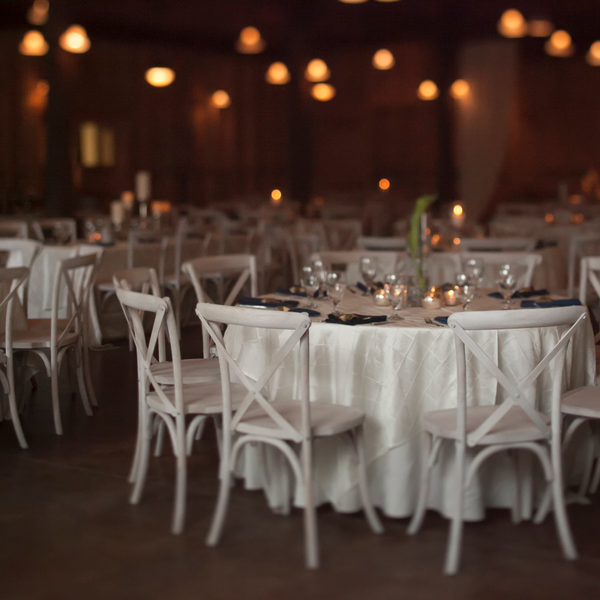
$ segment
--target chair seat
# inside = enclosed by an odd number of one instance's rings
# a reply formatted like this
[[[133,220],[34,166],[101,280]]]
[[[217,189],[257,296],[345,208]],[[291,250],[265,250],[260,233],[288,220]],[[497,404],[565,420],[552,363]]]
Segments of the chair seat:
[[[12,346],[16,349],[25,349],[48,348],[51,346],[51,319],[28,319],[26,330],[13,331],[13,337]],[[69,322],[65,319],[59,319],[57,322],[59,331],[58,336],[59,340],[58,345],[60,347],[76,344],[80,336],[76,332],[68,333],[61,341],[60,338],[62,332]],[[5,345],[4,338],[0,342],[0,347]]]
[[[220,381],[220,373],[219,360],[215,359],[187,359],[181,361],[182,378],[185,385],[202,383],[212,381]],[[152,365],[150,369],[158,382],[162,385],[174,385],[173,366],[171,362],[163,362]]]
[[[105,282],[101,283],[97,283],[95,288],[101,292],[108,293],[114,293],[115,291],[115,287],[113,283],[111,282]]]
[[[187,385],[183,385],[183,401],[186,414],[200,414],[213,415],[222,413],[222,392],[221,381]],[[147,402],[150,407],[173,415],[177,414],[175,407],[175,387],[168,387],[162,389],[170,403],[167,407],[155,391],[146,395]],[[231,402],[233,410],[237,409],[247,394],[247,389],[243,385],[231,383]]]
[[[588,386],[572,390],[563,395],[561,403],[561,409],[564,414],[589,418],[600,419],[600,387],[594,386]]]
[[[363,423],[365,419],[365,413],[359,409],[340,405],[311,402],[310,407],[312,432],[315,437],[322,437],[336,435],[353,429]],[[251,434],[269,435],[271,429],[273,433],[273,437],[281,439],[292,439],[281,435],[281,430],[258,404],[254,404],[246,413],[236,428],[237,432]],[[301,401],[275,401],[271,403],[274,409],[289,423],[297,430],[301,432]]]
[[[514,405],[507,413],[478,443],[478,445],[486,445],[502,443],[523,442],[540,440],[546,437],[532,421],[522,408]],[[421,421],[423,428],[427,431],[436,436],[449,439],[457,439],[456,423],[457,409],[447,409],[428,412],[422,416]],[[477,406],[467,408],[466,415],[466,431],[467,435],[472,433],[496,410],[498,406]],[[545,414],[538,413],[547,425],[551,421]]]

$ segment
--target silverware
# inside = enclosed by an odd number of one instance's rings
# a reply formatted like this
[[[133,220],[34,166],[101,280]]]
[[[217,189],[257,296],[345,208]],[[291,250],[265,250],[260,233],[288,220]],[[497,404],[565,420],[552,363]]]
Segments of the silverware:
[[[444,328],[444,325],[441,324],[436,322],[430,318],[427,317],[423,320],[429,325],[434,325],[438,327]]]

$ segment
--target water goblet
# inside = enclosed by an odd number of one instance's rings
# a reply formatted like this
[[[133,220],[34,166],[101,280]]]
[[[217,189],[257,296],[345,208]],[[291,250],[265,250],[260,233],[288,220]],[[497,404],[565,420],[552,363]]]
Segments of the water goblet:
[[[376,258],[372,257],[362,257],[360,263],[360,271],[363,278],[368,288],[372,288],[376,287],[375,280],[378,270],[378,263]],[[363,295],[368,295],[365,291]]]
[[[309,300],[307,307],[313,309],[318,307],[314,301],[314,299],[319,292],[320,283],[318,279],[313,273],[304,277],[303,282],[303,286]]]
[[[468,284],[458,285],[455,287],[457,299],[462,303],[463,311],[466,311],[475,294],[475,286]]]
[[[328,284],[328,294],[332,301],[334,309],[333,315],[338,316],[341,314],[339,310],[339,305],[344,296],[346,285],[342,283],[338,280],[332,280],[332,282]]]
[[[385,284],[385,293],[392,307],[392,314],[388,319],[388,321],[395,321],[404,320],[398,315],[398,311],[402,309],[404,306],[406,294],[406,285],[399,283]]]
[[[517,274],[511,269],[509,265],[503,265],[499,271],[496,283],[499,291],[503,298],[504,309],[506,310],[510,309],[511,300],[517,286]]]

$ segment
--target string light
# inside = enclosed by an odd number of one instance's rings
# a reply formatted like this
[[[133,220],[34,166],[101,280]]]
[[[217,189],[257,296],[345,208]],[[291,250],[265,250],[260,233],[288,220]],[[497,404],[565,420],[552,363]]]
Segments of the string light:
[[[229,95],[226,91],[222,90],[218,90],[213,93],[211,99],[211,103],[213,107],[220,109],[225,109],[231,105],[231,100]]]
[[[519,38],[525,36],[527,33],[527,24],[521,12],[515,9],[507,9],[502,15],[498,24],[498,30],[503,37],[512,38]]]
[[[586,56],[586,60],[590,65],[595,66],[600,66],[600,41],[596,41],[591,45],[589,50]]]
[[[282,62],[273,62],[270,66],[266,74],[266,81],[271,84],[276,85],[282,85],[287,84],[290,80],[290,74],[288,69],[286,65]]]
[[[393,55],[389,50],[385,49],[380,49],[373,55],[372,63],[375,68],[379,70],[388,70],[392,68],[395,63],[395,59]]]
[[[390,182],[388,179],[384,178],[382,178],[379,182],[379,188],[384,191],[389,189],[390,187]]]
[[[459,79],[454,81],[450,89],[450,93],[454,99],[460,99],[464,98],[468,96],[470,92],[470,86],[467,80]]]
[[[329,69],[326,63],[322,60],[317,58],[310,61],[307,66],[305,72],[305,80],[312,82],[323,82],[329,79],[331,74]]]
[[[326,83],[319,83],[314,85],[311,91],[313,98],[319,101],[325,102],[331,100],[335,96],[336,92],[335,88],[331,85]]]
[[[245,54],[256,54],[261,52],[265,49],[266,44],[262,38],[260,32],[256,27],[248,26],[241,31],[238,39],[236,42],[236,48],[238,52]]]
[[[570,34],[563,30],[556,30],[545,43],[545,50],[548,55],[556,57],[567,57],[572,55],[574,51],[574,48]]]
[[[91,48],[91,43],[84,28],[79,25],[72,25],[59,37],[59,44],[62,49],[69,52],[79,54],[87,52]]]
[[[531,18],[528,24],[528,31],[530,36],[542,38],[550,36],[554,30],[554,26],[552,22],[546,19],[540,18]]]
[[[19,45],[19,51],[22,55],[31,56],[44,56],[48,51],[48,45],[42,33],[36,30],[31,30],[26,33]]]
[[[175,80],[175,73],[172,69],[165,67],[154,67],[146,70],[145,77],[146,81],[151,85],[155,87],[165,87],[170,85]]]
[[[419,86],[417,94],[420,99],[425,101],[429,101],[434,100],[439,97],[439,90],[437,86],[434,81],[428,80],[424,80]]]

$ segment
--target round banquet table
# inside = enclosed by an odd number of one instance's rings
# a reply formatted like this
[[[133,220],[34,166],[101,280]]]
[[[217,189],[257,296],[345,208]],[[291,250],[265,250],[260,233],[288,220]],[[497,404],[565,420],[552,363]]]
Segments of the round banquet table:
[[[425,317],[446,316],[461,308],[445,308],[435,311],[409,307],[400,312],[404,320],[394,324],[349,326],[322,322],[331,310],[330,302],[318,301],[321,317],[314,318],[310,331],[310,400],[358,407],[366,412],[365,434],[370,491],[373,502],[390,517],[409,517],[415,509],[420,467],[421,433],[420,418],[426,411],[456,407],[456,373],[454,335],[449,328],[426,324]],[[352,455],[339,437],[330,439],[317,439],[314,452],[316,502],[329,503],[339,512],[354,512],[361,509]],[[498,364],[518,379],[524,377],[558,341],[562,331],[555,327],[497,332],[474,332],[473,337]],[[509,507],[514,497],[514,472],[504,452],[487,460],[465,497],[465,519],[482,520],[486,507]],[[259,377],[289,334],[285,332],[236,326],[229,326],[225,335],[226,346],[245,374],[255,379]],[[282,485],[284,464],[276,450],[248,445],[238,465],[238,475],[244,478],[246,489],[263,489],[272,508],[276,510],[283,506],[287,487]],[[563,384],[565,389],[594,384],[596,371],[593,333],[588,319],[576,334],[568,349]],[[428,507],[451,516],[453,483],[452,446],[448,443],[433,471]],[[505,398],[504,389],[474,360],[468,364],[468,405],[489,405],[501,402]],[[266,387],[271,400],[298,397],[298,364],[292,352]],[[391,309],[375,306],[371,298],[347,292],[340,306],[342,311],[368,315],[389,314]],[[550,373],[547,369],[530,389],[530,399],[544,412],[549,413]],[[474,300],[469,310],[496,310],[501,308],[500,301],[483,294]],[[302,506],[302,495],[299,489],[292,487],[294,505]]]

